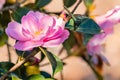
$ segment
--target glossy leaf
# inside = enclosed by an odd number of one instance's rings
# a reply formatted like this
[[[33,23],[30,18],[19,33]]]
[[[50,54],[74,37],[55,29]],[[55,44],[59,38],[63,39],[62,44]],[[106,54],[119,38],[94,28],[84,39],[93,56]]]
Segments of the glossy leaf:
[[[82,33],[83,37],[84,44],[86,45],[90,38],[91,38],[96,34],[100,33],[101,29],[100,28],[97,24],[98,23],[95,23],[92,19],[88,18],[84,19],[78,26],[77,24],[76,31]]]
[[[4,32],[4,29],[0,24],[0,35],[1,37]]]
[[[29,9],[27,8],[19,8],[15,10],[12,14],[13,19],[18,22],[20,23],[21,21],[22,16],[26,15],[28,13]]]
[[[69,37],[63,44],[64,48],[68,51],[67,52],[69,56],[71,54],[71,50],[76,43],[75,37],[74,36],[74,32],[70,31],[70,33]]]
[[[5,70],[1,68],[0,69],[0,78],[5,72]]]
[[[5,28],[11,20],[10,13],[9,11],[4,11],[4,12],[0,14],[0,22],[1,26]]]
[[[63,65],[61,60],[56,56],[50,52],[42,48],[40,48],[41,52],[47,57],[52,67],[53,72],[52,75],[53,75],[58,72],[62,70],[63,69]]]
[[[86,7],[89,7],[93,4],[94,0],[84,0],[84,5],[85,3]]]
[[[75,22],[74,24],[74,19],[71,18],[66,24],[65,27],[71,30],[74,30]]]
[[[69,7],[70,7],[78,0],[63,0],[64,6]]]
[[[7,42],[8,38],[8,36],[4,33],[3,32],[0,36],[0,46],[2,46]]]
[[[101,29],[100,28],[95,21],[85,16],[79,15],[74,15],[76,19],[74,22],[74,26],[73,23],[71,20],[73,19],[70,19],[66,25],[66,29],[67,28],[73,31],[77,32],[82,33],[83,37],[84,41],[83,39],[85,45],[86,45],[90,38],[94,36],[96,34],[100,33]],[[69,42],[72,41],[74,38],[70,39],[69,39],[70,37],[68,39],[68,40],[66,40],[64,43],[67,45],[64,45],[68,52],[68,50],[70,50],[70,43],[71,43],[73,42]],[[67,41],[69,40],[70,40],[71,41]],[[69,45],[69,46],[65,46],[68,45]]]
[[[0,68],[6,70],[4,71],[8,71],[13,65],[14,67],[14,64],[9,62],[0,62]]]
[[[51,2],[51,0],[36,0],[36,5],[38,8],[42,8],[43,7]]]
[[[21,79],[16,75],[14,74],[11,74],[12,78],[12,80],[23,80]]]
[[[24,57],[28,56],[31,52],[32,51],[22,51],[16,50],[17,55],[20,56]]]
[[[45,55],[41,53],[40,55],[41,59],[40,57],[40,62],[42,62],[44,60],[45,56]]]
[[[77,25],[76,31],[78,32],[90,34],[95,34],[100,33],[100,29],[101,30],[99,26],[98,27],[97,23],[96,23],[91,19],[89,18],[84,21],[78,26]]]
[[[45,79],[44,76],[43,76],[39,74],[36,74],[29,76],[27,80],[44,80]]]
[[[63,64],[61,60],[55,55],[53,53],[55,60],[56,58],[57,64],[57,68],[56,66],[55,75],[58,71],[59,73],[63,68]]]
[[[50,78],[45,78],[45,77],[39,74],[35,74],[37,75],[32,75],[27,78],[27,80],[55,80]]]
[[[82,36],[83,34],[84,44],[87,45],[88,41],[95,35],[93,34],[84,34],[83,32]]]
[[[40,74],[44,76],[46,78],[51,78],[51,75],[48,73],[44,71],[40,71]]]

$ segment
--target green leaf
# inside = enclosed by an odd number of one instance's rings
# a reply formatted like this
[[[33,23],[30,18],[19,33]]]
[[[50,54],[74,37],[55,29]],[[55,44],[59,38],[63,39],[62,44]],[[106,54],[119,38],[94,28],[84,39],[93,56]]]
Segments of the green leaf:
[[[71,30],[74,30],[75,22],[74,24],[74,19],[71,18],[66,24],[65,27]]]
[[[8,37],[5,33],[1,33],[0,38],[0,46],[2,46],[7,42],[8,38]]]
[[[41,59],[40,57],[40,62],[42,62],[44,60],[45,56],[42,52],[40,55]]]
[[[0,78],[3,74],[4,76],[5,70],[1,68],[0,68]]]
[[[77,15],[76,18],[77,19],[76,24],[76,30],[75,31],[82,33],[83,37],[84,44],[86,45],[88,42],[90,38],[91,38],[96,34],[100,33],[101,30],[98,24],[93,20],[87,17]]]
[[[14,74],[11,74],[12,78],[12,80],[23,80],[21,79],[16,75]]]
[[[85,3],[86,7],[89,7],[93,4],[94,0],[84,0],[84,5]]]
[[[61,60],[56,56],[50,52],[45,50],[46,49],[44,49],[40,47],[41,52],[47,57],[52,67],[53,72],[52,75],[53,75],[62,70],[63,69],[63,65]]]
[[[89,18],[84,21],[78,26],[77,25],[76,31],[79,32],[89,34],[95,34],[100,33],[100,29],[101,30],[99,26],[98,27],[97,23],[96,23],[91,19]]]
[[[1,37],[4,32],[4,29],[0,24],[0,35]]]
[[[67,7],[71,7],[77,0],[63,0],[64,5]]]
[[[0,68],[6,70],[4,71],[8,71],[13,65],[14,67],[14,64],[9,62],[0,62]]]
[[[29,76],[27,80],[44,80],[45,79],[44,76],[43,76],[39,74],[36,74]]]
[[[70,34],[68,39],[64,41],[63,46],[67,51],[68,55],[72,54],[71,53],[71,50],[76,43],[75,37],[74,36],[74,32],[70,31]]]
[[[5,28],[5,26],[6,28],[8,24],[11,20],[10,13],[9,11],[4,11],[4,12],[0,14],[0,22],[1,26]]]
[[[20,51],[16,49],[16,52],[18,56],[24,57],[28,56],[31,52],[32,51]]]
[[[46,78],[51,78],[51,75],[48,73],[44,71],[40,71],[40,74],[44,76]]]
[[[55,74],[63,69],[63,64],[61,60],[55,55],[53,53],[54,58],[56,59],[57,65],[56,70],[55,68],[55,73],[53,74]]]
[[[19,8],[15,10],[12,14],[13,19],[18,22],[20,23],[21,21],[22,16],[26,15],[29,11],[29,9],[27,8]]]
[[[52,1],[50,0],[36,0],[36,5],[38,8],[42,8],[43,7]]]
[[[83,32],[82,36],[83,34],[84,44],[87,45],[88,41],[95,35],[93,34],[84,34]]]
[[[34,74],[36,75],[32,75],[27,78],[27,80],[55,80],[50,78],[45,78],[45,77],[39,74]]]
[[[66,25],[66,29],[67,28],[73,31],[82,33],[83,37],[84,44],[86,45],[90,38],[94,36],[96,34],[100,33],[101,30],[98,24],[93,20],[85,16],[80,15],[78,14],[79,15],[74,15],[76,19],[74,22],[74,26],[72,21],[71,20],[70,22],[71,18]],[[71,52],[69,51],[72,47],[72,44],[70,48],[70,44],[73,42],[71,41],[75,38],[71,38],[71,40],[69,36],[68,40],[65,41],[64,45],[67,50],[67,51]]]

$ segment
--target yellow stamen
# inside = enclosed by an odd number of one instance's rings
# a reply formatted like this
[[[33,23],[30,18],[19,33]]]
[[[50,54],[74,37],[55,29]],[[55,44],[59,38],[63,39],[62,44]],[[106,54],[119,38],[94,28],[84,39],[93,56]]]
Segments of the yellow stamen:
[[[42,31],[37,31],[36,30],[35,35],[39,35],[41,32]]]

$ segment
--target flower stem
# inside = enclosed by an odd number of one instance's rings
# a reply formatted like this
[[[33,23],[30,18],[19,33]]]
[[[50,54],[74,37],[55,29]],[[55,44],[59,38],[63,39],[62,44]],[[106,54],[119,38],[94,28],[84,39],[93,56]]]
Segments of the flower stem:
[[[100,80],[104,80],[102,75],[97,72],[89,60],[85,60],[88,64],[92,70],[95,74],[97,79]]]

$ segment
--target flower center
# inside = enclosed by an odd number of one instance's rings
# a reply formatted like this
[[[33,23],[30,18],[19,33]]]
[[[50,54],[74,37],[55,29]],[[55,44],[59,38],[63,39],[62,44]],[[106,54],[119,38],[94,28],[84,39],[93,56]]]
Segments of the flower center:
[[[40,30],[35,32],[34,35],[35,37],[41,34],[42,30],[43,29]]]
[[[39,35],[41,32],[42,31],[37,31],[36,30],[35,35]]]

